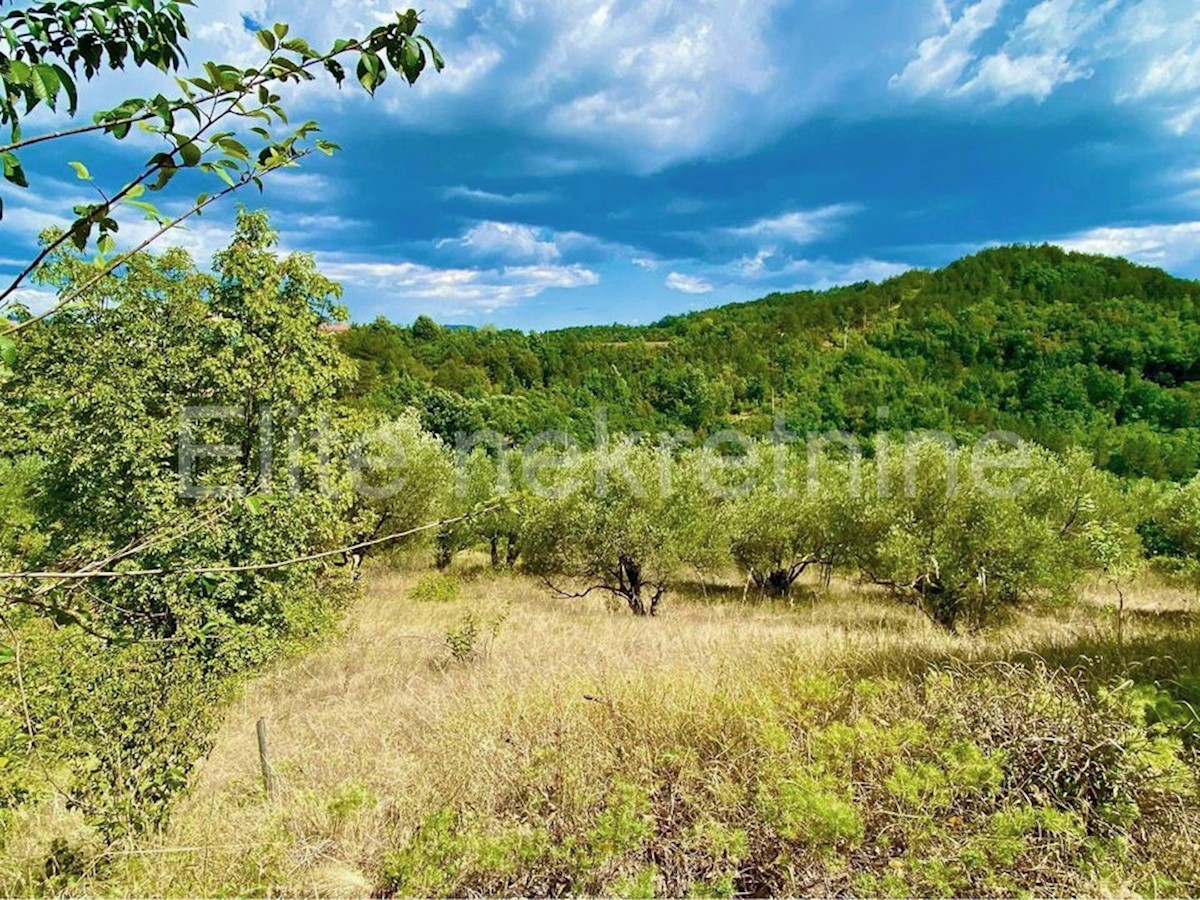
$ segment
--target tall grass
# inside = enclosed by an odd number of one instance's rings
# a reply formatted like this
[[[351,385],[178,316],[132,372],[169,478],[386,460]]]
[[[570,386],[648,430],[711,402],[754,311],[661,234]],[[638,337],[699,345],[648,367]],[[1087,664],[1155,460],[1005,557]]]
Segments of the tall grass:
[[[75,830],[62,843],[79,854],[72,877],[45,880],[46,845],[67,820],[47,810],[5,862],[4,887],[38,885],[52,892],[191,896],[236,893],[294,893],[326,896],[508,894],[975,894],[1091,892],[1126,887],[1166,895],[1200,889],[1195,778],[1185,705],[1200,659],[1186,598],[1152,584],[1132,593],[1124,646],[1116,646],[1108,598],[1100,584],[1073,607],[1021,616],[992,631],[953,637],[887,598],[841,585],[790,604],[741,603],[742,587],[711,582],[672,600],[658,621],[638,621],[597,601],[554,600],[532,580],[465,569],[452,588],[413,576],[378,571],[340,639],[257,680],[230,707],[211,755],[164,832],[139,844],[102,849]],[[467,618],[502,621],[486,655],[452,657],[445,639]],[[253,726],[265,716],[280,796],[266,799],[259,778]]]

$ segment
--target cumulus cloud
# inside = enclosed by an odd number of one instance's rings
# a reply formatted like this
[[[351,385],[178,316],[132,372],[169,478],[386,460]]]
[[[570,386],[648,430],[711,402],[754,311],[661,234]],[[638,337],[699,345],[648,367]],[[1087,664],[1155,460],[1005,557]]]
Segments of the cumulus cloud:
[[[542,230],[525,224],[494,221],[479,221],[458,238],[438,240],[436,248],[459,247],[476,256],[516,261],[532,261],[547,262],[559,259],[562,253],[552,237],[545,236]]]
[[[1104,52],[1103,46],[1097,47],[1097,34],[1111,12],[1117,7],[1119,0],[1096,3],[1085,0],[1044,0],[1028,10],[1020,25],[1009,35],[1001,50],[982,60],[975,75],[961,87],[961,92],[985,91],[1002,102],[1024,96],[1042,102],[1058,87],[1094,75],[1089,61],[1093,55]]]
[[[948,0],[935,0],[936,30],[918,43],[907,65],[889,80],[890,87],[914,97],[984,97],[1002,104],[1024,97],[1040,103],[1066,84],[1094,78],[1103,71],[1102,85],[1083,102],[1135,103],[1180,135],[1200,124],[1200,6],[1176,0],[1045,0],[1028,5],[1015,26],[1002,30],[1008,13],[1020,13],[1020,0],[976,0],[966,3],[956,17]]]
[[[1128,74],[1127,85],[1117,96],[1117,102],[1136,103],[1139,107],[1152,106],[1160,110],[1169,130],[1181,135],[1193,130],[1200,121],[1200,8],[1193,4],[1174,3],[1170,0],[1144,0],[1126,11],[1120,23],[1120,31],[1123,37],[1124,63]]]
[[[710,282],[700,277],[683,274],[676,272],[670,272],[664,284],[669,289],[688,294],[698,295],[710,293],[715,289]]]
[[[939,25],[938,32],[922,40],[916,49],[916,55],[901,72],[890,79],[889,86],[918,96],[940,91],[948,91],[957,85],[964,73],[976,58],[975,43],[996,24],[1004,0],[981,0],[965,7],[956,19],[945,0],[937,0],[936,8]]]

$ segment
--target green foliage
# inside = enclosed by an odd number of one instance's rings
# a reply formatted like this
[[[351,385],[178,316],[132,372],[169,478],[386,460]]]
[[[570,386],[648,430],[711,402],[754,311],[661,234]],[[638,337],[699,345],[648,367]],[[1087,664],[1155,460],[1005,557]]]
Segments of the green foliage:
[[[669,452],[631,443],[615,448],[612,453],[544,454],[530,462],[539,483],[531,485],[522,539],[524,565],[529,572],[547,577],[563,576],[584,583],[583,593],[601,589],[624,601],[635,615],[653,615],[679,567],[711,552],[711,543],[705,539],[714,527],[708,493],[699,485],[696,459],[677,465]]]
[[[787,595],[796,579],[812,565],[819,565],[829,571],[847,555],[846,515],[851,489],[851,474],[858,462],[839,462],[822,453],[810,460],[784,446],[759,445],[755,452],[754,485],[726,509],[732,557],[749,574],[760,588]]]
[[[339,145],[313,136],[321,132],[317,121],[290,124],[280,92],[290,85],[315,80],[317,73],[328,74],[340,87],[346,76],[339,58],[352,54],[358,61],[358,81],[370,95],[386,80],[389,65],[413,85],[430,62],[440,71],[445,63],[428,38],[416,32],[421,22],[415,9],[397,14],[395,21],[380,23],[364,36],[337,40],[328,51],[316,51],[281,22],[257,34],[266,58],[257,68],[205,61],[202,74],[173,78],[178,93],[129,98],[95,115],[94,122],[26,139],[21,135],[21,119],[42,104],[73,119],[77,111],[78,79],[92,80],[105,65],[118,70],[127,62],[172,73],[185,62],[184,46],[189,36],[183,9],[191,0],[92,0],[85,2],[39,4],[7,13],[0,25],[0,125],[11,125],[11,142],[0,147],[4,179],[21,189],[30,186],[19,157],[28,147],[80,134],[100,134],[123,141],[134,126],[160,144],[135,178],[107,190],[95,185],[101,201],[76,205],[69,226],[51,235],[46,246],[0,291],[0,310],[21,320],[5,327],[10,336],[71,304],[157,238],[220,199],[251,184],[261,189],[264,177],[317,151],[331,155]],[[32,318],[15,293],[53,253],[69,246],[84,252],[95,235],[96,267],[90,277],[73,285],[51,309]],[[189,169],[215,177],[215,193],[202,192],[178,214],[166,215],[146,199]],[[160,228],[135,249],[111,259],[120,225],[117,216],[129,210],[155,222]],[[0,344],[0,381],[11,371],[15,344],[6,336]],[[69,162],[79,180],[94,181],[84,161]]]
[[[911,272],[877,285],[865,283],[818,293],[775,294],[761,300],[665,319],[653,325],[576,328],[528,335],[513,331],[420,328],[422,334],[381,321],[354,328],[344,339],[345,349],[363,365],[352,395],[360,403],[386,408],[409,404],[437,389],[450,391],[485,424],[520,442],[547,430],[563,430],[587,447],[596,440],[592,411],[604,406],[612,433],[715,433],[731,426],[759,436],[773,429],[777,416],[797,435],[838,429],[868,437],[878,430],[941,429],[961,438],[1003,428],[1059,452],[1075,444],[1087,448],[1101,466],[1123,476],[1185,479],[1200,469],[1200,378],[1193,361],[1200,357],[1200,309],[1196,284],[1121,260],[1064,252],[1054,247],[1009,247],[985,251],[935,272]]]
[[[378,414],[362,415],[355,420],[355,471],[352,478],[355,502],[348,514],[356,532],[370,540],[428,525],[451,510],[451,494],[454,488],[454,471],[450,452],[439,438],[423,430],[416,411],[406,410],[396,419],[389,420]]]
[[[1150,523],[1160,541],[1154,550],[1175,562],[1176,570],[1200,586],[1200,475],[1186,485],[1163,492],[1157,499],[1157,508],[1151,511]]]
[[[448,603],[459,599],[462,592],[462,584],[456,577],[439,573],[424,573],[418,580],[408,595],[415,601],[426,603]]]
[[[934,441],[923,441],[888,450],[849,507],[850,551],[863,575],[913,601],[935,621],[948,627],[982,624],[1003,607],[1040,596],[1064,597],[1086,571],[1115,568],[1141,553],[1133,516],[1115,478],[1092,468],[1085,454],[1073,453],[1062,459],[1035,448],[1017,451],[978,447],[971,455]]]
[[[22,647],[23,666],[4,671],[3,701],[20,727],[0,735],[0,755],[28,762],[32,753],[58,770],[55,779],[86,817],[109,837],[156,826],[208,746],[216,705],[236,677],[330,627],[349,594],[349,570],[336,558],[271,570],[191,576],[190,569],[282,560],[349,543],[361,536],[350,517],[349,464],[344,453],[328,460],[306,441],[289,441],[336,417],[334,396],[349,366],[320,325],[340,315],[336,286],[319,276],[307,257],[277,258],[265,216],[243,213],[228,249],[217,255],[212,276],[201,272],[179,251],[137,258],[84,302],[28,333],[14,377],[0,400],[9,427],[1,438],[0,503],[4,503],[3,562],[14,569],[63,568],[168,569],[171,575],[46,585],[17,582],[5,599],[5,612]],[[71,255],[59,255],[46,276],[65,288],[88,276],[89,264]],[[49,786],[34,776],[7,787],[7,799],[35,798]],[[181,410],[205,403],[182,421],[184,443],[225,446],[217,456],[181,454]]]
[[[460,454],[458,461],[457,483],[451,503],[451,510],[455,517],[472,514],[470,519],[447,526],[438,536],[438,563],[441,568],[448,566],[457,552],[478,545],[488,548],[493,569],[511,568],[517,563],[521,550],[521,536],[523,524],[521,497],[525,481],[524,456],[505,450],[489,453],[489,448],[479,447],[464,457]]]

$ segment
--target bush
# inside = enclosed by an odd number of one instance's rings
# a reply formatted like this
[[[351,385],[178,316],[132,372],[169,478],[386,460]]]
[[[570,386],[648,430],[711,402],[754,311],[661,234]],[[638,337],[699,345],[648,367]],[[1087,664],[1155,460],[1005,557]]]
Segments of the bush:
[[[456,577],[439,573],[425,573],[418,580],[409,593],[410,598],[418,602],[435,603],[446,603],[458,600],[462,592],[461,582]]]

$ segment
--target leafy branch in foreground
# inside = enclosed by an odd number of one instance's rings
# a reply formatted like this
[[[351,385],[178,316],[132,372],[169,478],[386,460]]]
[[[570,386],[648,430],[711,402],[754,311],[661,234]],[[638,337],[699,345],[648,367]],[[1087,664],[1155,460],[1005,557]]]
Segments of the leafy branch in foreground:
[[[117,189],[101,189],[85,162],[71,162],[77,177],[93,186],[99,196],[98,202],[76,206],[70,227],[47,243],[0,292],[0,309],[12,316],[27,316],[14,294],[52,254],[68,242],[83,251],[95,235],[101,257],[113,251],[119,226],[114,214],[122,207],[136,209],[168,229],[207,206],[215,195],[200,193],[186,214],[171,221],[144,197],[163,190],[182,172],[192,169],[217,177],[226,188],[220,195],[252,183],[262,189],[262,176],[284,165],[290,165],[312,148],[331,155],[339,146],[323,139],[308,140],[321,129],[314,120],[292,127],[278,91],[284,85],[314,81],[322,71],[339,86],[348,78],[342,58],[355,57],[357,81],[371,95],[388,79],[388,65],[413,85],[430,62],[440,71],[445,61],[427,37],[416,33],[421,20],[415,10],[397,14],[396,21],[376,27],[366,37],[336,40],[328,51],[316,51],[302,37],[289,37],[289,26],[281,23],[256,34],[267,56],[262,65],[245,69],[217,62],[204,62],[202,75],[175,78],[179,94],[131,98],[95,115],[92,124],[28,138],[21,135],[21,104],[26,115],[42,103],[56,110],[65,95],[69,117],[77,114],[77,78],[93,79],[106,59],[111,68],[122,68],[126,59],[166,71],[177,70],[184,59],[181,46],[188,34],[178,3],[100,1],[91,3],[48,4],[32,10],[11,12],[0,25],[7,46],[0,45],[0,123],[11,126],[11,141],[0,148],[5,179],[21,188],[30,184],[17,151],[46,142],[98,131],[122,141],[134,127],[162,139],[163,148],[149,157],[140,174]],[[11,353],[11,343],[5,343],[0,352]]]

